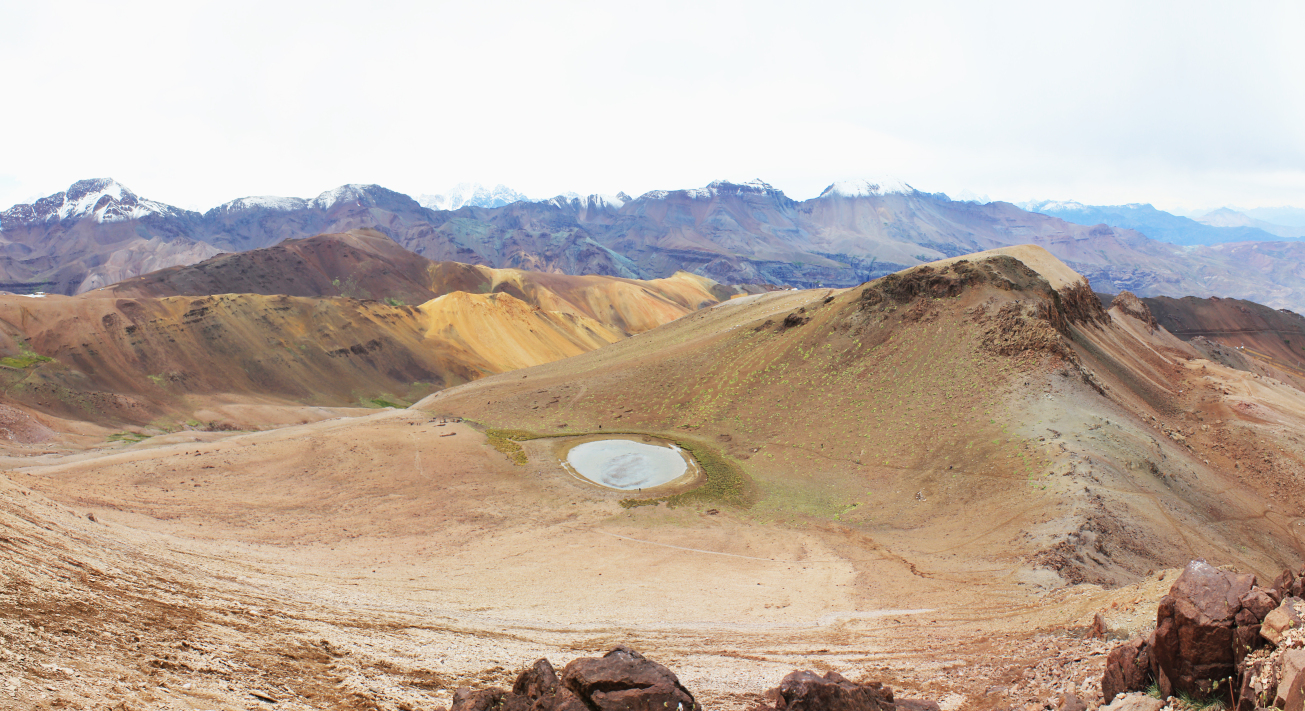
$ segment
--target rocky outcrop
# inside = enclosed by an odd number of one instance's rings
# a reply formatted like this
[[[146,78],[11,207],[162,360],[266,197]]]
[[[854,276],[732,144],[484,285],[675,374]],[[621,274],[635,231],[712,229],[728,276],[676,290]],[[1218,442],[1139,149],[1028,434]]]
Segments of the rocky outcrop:
[[[892,690],[884,687],[879,683],[858,684],[850,681],[833,671],[828,672],[822,677],[811,671],[795,671],[785,677],[778,688],[771,692],[776,704],[772,708],[776,711],[892,711],[896,709]]]
[[[1137,319],[1145,324],[1152,330],[1158,328],[1158,323],[1147,304],[1129,291],[1123,291],[1113,299],[1111,306],[1119,309],[1122,313]]]
[[[1137,637],[1110,650],[1102,680],[1102,694],[1113,707],[1155,683],[1163,696],[1183,694],[1198,698],[1222,698],[1234,702],[1235,711],[1250,711],[1270,706],[1289,709],[1294,698],[1299,708],[1305,658],[1305,600],[1285,595],[1299,588],[1299,576],[1285,570],[1268,589],[1257,586],[1255,576],[1231,572],[1197,560],[1190,563],[1159,604],[1156,631],[1148,638]]]
[[[560,679],[547,659],[538,660],[518,677],[511,691],[496,688],[476,690],[461,688],[455,693],[451,711],[616,711],[701,711],[701,707],[670,670],[627,647],[618,646],[600,658],[583,658],[574,660],[564,668]]]
[[[1101,681],[1103,699],[1111,700],[1121,693],[1143,690],[1147,688],[1153,675],[1154,660],[1152,654],[1155,639],[1153,634],[1147,638],[1135,638],[1112,649],[1107,657],[1106,668]]]
[[[628,647],[617,646],[601,658],[579,658],[566,665],[559,678],[548,659],[540,659],[519,675],[511,690],[496,688],[481,689],[459,688],[454,695],[451,711],[701,711],[701,706],[671,670]],[[934,701],[894,698],[893,690],[877,682],[855,683],[832,671],[821,676],[811,671],[795,671],[784,677],[779,686],[766,694],[767,702],[755,707],[754,711],[941,711]],[[1063,711],[1083,711],[1075,706]]]
[[[1234,673],[1233,629],[1241,598],[1250,592],[1256,581],[1254,575],[1238,575],[1214,567],[1203,561],[1190,563],[1161,602],[1158,610],[1154,652],[1161,692],[1167,695],[1173,692],[1207,696],[1214,692],[1215,682],[1225,682]]]
[[[1260,633],[1269,642],[1276,645],[1280,645],[1288,632],[1294,629],[1300,629],[1305,626],[1305,601],[1298,597],[1290,597],[1283,600],[1279,606],[1268,613],[1264,618]]]

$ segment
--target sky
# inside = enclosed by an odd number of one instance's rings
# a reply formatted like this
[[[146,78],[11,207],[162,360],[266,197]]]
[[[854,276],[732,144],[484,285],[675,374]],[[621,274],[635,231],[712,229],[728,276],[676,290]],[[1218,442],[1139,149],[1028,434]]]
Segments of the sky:
[[[926,191],[1009,200],[1072,199],[1091,204],[1145,202],[1180,212],[1222,206],[1305,205],[1305,2],[817,2],[330,2],[40,2],[0,0],[0,146],[0,208],[59,191],[81,178],[114,177],[143,197],[200,210],[247,195],[312,196],[343,183],[376,183],[407,194],[438,193],[462,181],[507,185],[532,197],[698,187],[716,179],[763,179],[797,199],[811,198],[836,179],[895,178]]]

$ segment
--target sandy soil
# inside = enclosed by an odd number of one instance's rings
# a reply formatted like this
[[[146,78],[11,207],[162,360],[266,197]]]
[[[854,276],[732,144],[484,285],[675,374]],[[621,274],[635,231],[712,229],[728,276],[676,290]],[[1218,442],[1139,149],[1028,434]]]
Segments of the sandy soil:
[[[622,510],[614,495],[576,481],[549,459],[545,442],[531,443],[532,465],[516,468],[467,424],[440,424],[419,411],[398,411],[194,443],[135,445],[79,461],[12,469],[2,489],[6,536],[4,632],[8,645],[0,675],[17,681],[9,698],[18,708],[127,702],[126,708],[258,708],[249,691],[272,694],[287,708],[326,708],[346,704],[425,708],[446,701],[456,684],[502,682],[541,654],[558,663],[626,642],[668,664],[713,708],[740,708],[794,667],[836,669],[852,676],[887,679],[958,706],[981,707],[1040,697],[1099,674],[1103,643],[1076,640],[1074,630],[1101,609],[1117,630],[1136,628],[1153,613],[1157,584],[1107,592],[1090,585],[1037,596],[1003,584],[975,587],[917,574],[837,528],[764,526],[726,511],[713,515],[694,508]],[[1048,667],[1041,685],[1022,676],[1046,648],[1070,661],[1057,678]]]

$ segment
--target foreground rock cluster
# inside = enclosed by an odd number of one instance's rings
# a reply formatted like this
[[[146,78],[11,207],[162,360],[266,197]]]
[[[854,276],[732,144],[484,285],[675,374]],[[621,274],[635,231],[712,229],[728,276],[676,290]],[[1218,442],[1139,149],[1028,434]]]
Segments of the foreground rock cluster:
[[[511,690],[496,688],[476,690],[461,688],[455,693],[451,711],[668,711],[701,711],[701,706],[668,668],[627,647],[618,646],[600,658],[581,658],[568,663],[559,677],[548,659],[540,659],[519,675]],[[861,684],[850,681],[833,671],[822,676],[810,671],[795,671],[784,678],[779,686],[767,694],[767,702],[756,707],[755,711],[938,711],[938,704],[930,701],[895,699],[892,690],[876,682]]]
[[[1147,637],[1138,637],[1114,648],[1109,654],[1102,682],[1102,697],[1116,710],[1154,711],[1164,705],[1159,699],[1141,699],[1129,692],[1142,692],[1155,687],[1163,698],[1175,696],[1197,702],[1218,701],[1237,711],[1274,707],[1290,711],[1302,711],[1305,694],[1305,599],[1305,572],[1283,571],[1270,586],[1261,587],[1254,575],[1233,573],[1195,560],[1188,565],[1159,604],[1156,630]]]

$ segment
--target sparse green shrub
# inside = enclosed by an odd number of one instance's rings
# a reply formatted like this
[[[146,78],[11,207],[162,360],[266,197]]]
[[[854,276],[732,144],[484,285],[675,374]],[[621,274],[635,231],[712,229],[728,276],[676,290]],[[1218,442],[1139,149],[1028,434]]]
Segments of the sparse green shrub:
[[[1189,711],[1220,711],[1227,707],[1225,701],[1217,696],[1201,697],[1184,692],[1179,694],[1180,705]]]
[[[0,358],[0,365],[16,369],[25,369],[41,363],[54,361],[51,357],[39,355],[34,351],[23,341],[18,341],[17,344],[20,351],[19,355]]]
[[[519,430],[486,429],[485,433],[490,444],[493,448],[507,456],[515,465],[524,466],[528,460],[524,450],[516,440],[524,440],[533,439],[538,436],[531,433]]]

